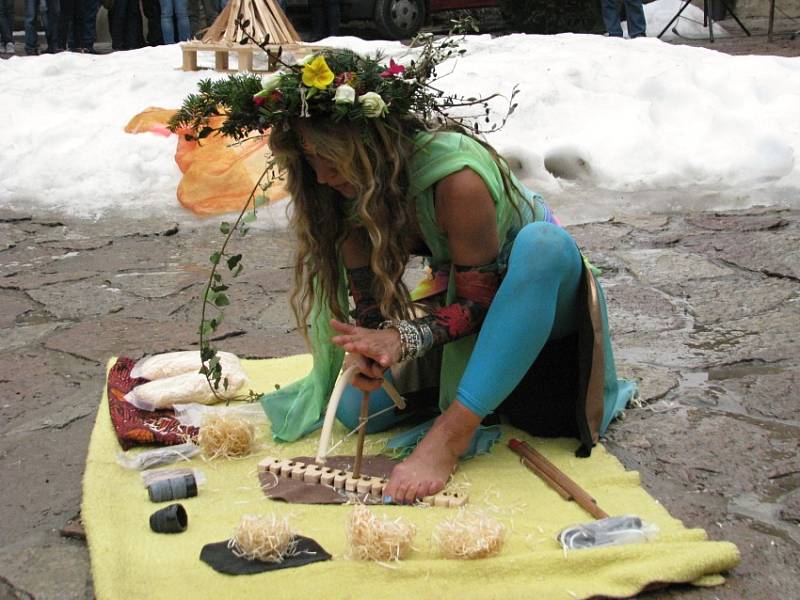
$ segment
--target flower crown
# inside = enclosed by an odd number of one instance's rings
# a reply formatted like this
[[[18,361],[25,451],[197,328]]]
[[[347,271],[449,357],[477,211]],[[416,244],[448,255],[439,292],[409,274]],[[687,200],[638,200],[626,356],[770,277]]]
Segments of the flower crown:
[[[327,115],[335,121],[346,119],[353,121],[383,117],[390,112],[404,114],[417,107],[424,109],[426,98],[422,87],[412,73],[406,78],[406,68],[391,59],[388,66],[382,65],[375,59],[363,58],[351,52],[329,52],[313,55],[299,68],[277,73],[263,81],[262,90],[254,95],[253,101],[259,108],[259,114],[265,123],[272,123],[287,116],[305,117]]]
[[[455,38],[450,36],[437,41],[430,37],[423,44],[415,59],[406,67],[392,59],[385,65],[379,57],[362,56],[350,50],[326,50],[311,55],[302,63],[290,65],[278,60],[282,66],[280,70],[264,78],[252,74],[232,75],[226,79],[200,81],[198,94],[190,94],[170,122],[170,129],[186,128],[194,133],[186,136],[190,139],[201,139],[216,131],[238,140],[246,138],[256,132],[262,133],[276,126],[287,127],[291,119],[326,117],[336,122],[345,121],[366,125],[389,114],[403,116],[412,113],[425,120],[454,121],[465,126],[464,119],[450,115],[453,108],[483,104],[480,116],[488,123],[489,108],[487,103],[498,94],[483,98],[463,98],[445,93],[434,86],[437,66],[446,59],[462,53]],[[220,114],[226,117],[220,126],[212,127],[209,119]],[[502,124],[516,106],[509,101],[509,109]],[[468,126],[478,132],[482,131],[475,123]],[[482,130],[489,131],[499,128],[501,124]]]

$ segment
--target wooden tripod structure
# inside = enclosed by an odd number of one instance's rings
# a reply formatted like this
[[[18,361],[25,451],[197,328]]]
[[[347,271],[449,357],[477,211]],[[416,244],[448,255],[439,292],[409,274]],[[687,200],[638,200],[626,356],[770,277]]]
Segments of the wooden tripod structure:
[[[303,45],[300,36],[275,0],[229,0],[227,5],[199,40],[194,40],[181,44],[183,55],[182,70],[187,71],[198,71],[197,58],[197,51],[212,51],[215,55],[215,70],[228,71],[230,52],[238,55],[238,71],[253,71],[253,55],[263,50],[254,42],[240,43],[248,36],[260,43],[268,39],[268,47],[276,51],[287,50],[299,51],[302,46],[305,51],[312,49]],[[274,60],[270,59],[267,71],[274,70]]]
[[[274,0],[230,0],[214,22],[206,31],[201,39],[202,43],[223,43],[238,44],[248,34],[257,41],[262,41],[268,38],[270,44],[281,45],[298,43],[302,41],[299,35],[283,11]],[[242,28],[241,23],[248,23],[248,27]]]

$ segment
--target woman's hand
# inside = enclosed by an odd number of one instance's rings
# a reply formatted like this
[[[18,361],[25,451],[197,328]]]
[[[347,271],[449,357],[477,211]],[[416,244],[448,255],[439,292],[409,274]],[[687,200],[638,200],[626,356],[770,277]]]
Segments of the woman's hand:
[[[400,334],[394,329],[369,329],[345,323],[332,319],[331,326],[340,334],[333,337],[331,341],[350,353],[355,353],[371,359],[385,370],[398,362],[401,354]]]
[[[355,353],[348,353],[344,359],[343,372],[353,366],[357,367],[357,371],[353,377],[351,384],[357,389],[363,392],[372,392],[382,387],[383,381],[383,376],[385,369],[370,359]]]
[[[381,386],[384,371],[398,362],[401,352],[399,333],[393,329],[379,330],[364,328],[340,322],[333,318],[330,325],[340,334],[333,337],[331,341],[349,353],[345,360],[345,367],[358,366],[360,375],[354,378],[353,385],[363,391],[373,391]]]

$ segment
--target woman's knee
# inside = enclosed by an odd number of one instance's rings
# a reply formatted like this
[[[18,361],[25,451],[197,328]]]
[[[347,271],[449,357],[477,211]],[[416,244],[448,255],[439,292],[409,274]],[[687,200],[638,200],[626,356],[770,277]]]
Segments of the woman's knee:
[[[580,253],[574,241],[568,233],[560,226],[544,222],[535,222],[527,225],[520,230],[514,242],[509,263],[509,269],[523,268],[528,271],[530,276],[535,276],[537,272],[569,272],[579,269],[581,261]]]

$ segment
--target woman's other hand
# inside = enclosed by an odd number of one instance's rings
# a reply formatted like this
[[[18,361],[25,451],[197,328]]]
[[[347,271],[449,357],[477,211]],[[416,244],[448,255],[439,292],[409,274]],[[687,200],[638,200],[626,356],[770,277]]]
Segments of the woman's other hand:
[[[345,371],[354,366],[358,369],[353,378],[351,384],[357,389],[363,392],[372,392],[380,388],[383,383],[383,376],[385,369],[370,359],[356,353],[348,353],[344,360],[343,370]]]
[[[332,327],[339,335],[334,336],[331,341],[345,350],[349,354],[346,358],[345,367],[357,365],[360,375],[354,379],[353,385],[363,391],[372,391],[382,384],[383,374],[385,370],[398,362],[401,352],[399,333],[393,329],[378,330],[365,328],[341,322],[334,319],[331,323]]]

